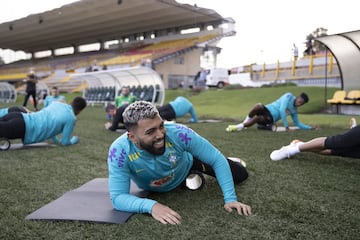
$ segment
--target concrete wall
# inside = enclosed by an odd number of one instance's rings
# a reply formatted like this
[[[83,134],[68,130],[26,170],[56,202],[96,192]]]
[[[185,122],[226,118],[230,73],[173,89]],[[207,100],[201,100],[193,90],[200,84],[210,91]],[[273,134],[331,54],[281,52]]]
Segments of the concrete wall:
[[[174,81],[181,81],[180,79],[187,81],[186,79],[193,78],[200,69],[200,57],[202,53],[202,49],[198,48],[177,57],[156,65],[155,70],[160,76],[163,80],[165,88],[167,89],[171,86],[177,85],[180,83],[174,83]],[[181,57],[183,61],[179,61]]]

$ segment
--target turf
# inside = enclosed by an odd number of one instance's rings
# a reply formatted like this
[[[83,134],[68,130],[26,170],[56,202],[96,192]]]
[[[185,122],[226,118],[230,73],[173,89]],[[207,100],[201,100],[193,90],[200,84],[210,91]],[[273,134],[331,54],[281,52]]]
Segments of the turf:
[[[27,215],[65,193],[95,178],[108,176],[106,161],[108,148],[119,134],[104,130],[105,114],[103,106],[89,106],[78,117],[75,133],[80,139],[80,143],[73,146],[0,152],[0,239],[171,239],[358,239],[360,235],[360,163],[358,159],[321,156],[309,153],[300,154],[288,160],[273,162],[269,159],[269,153],[294,139],[307,140],[314,137],[335,134],[346,130],[350,116],[327,114],[324,104],[324,90],[320,88],[279,87],[279,88],[209,90],[199,93],[182,90],[167,91],[166,102],[178,95],[187,96],[194,104],[200,118],[214,118],[224,120],[218,123],[189,124],[189,126],[206,138],[228,156],[238,156],[246,161],[250,177],[243,184],[236,186],[239,200],[252,206],[253,215],[248,218],[224,211],[222,195],[215,179],[207,178],[206,187],[198,191],[189,191],[177,189],[169,193],[151,194],[150,197],[169,206],[180,213],[184,222],[178,226],[163,225],[147,215],[134,215],[125,225],[101,224],[85,222],[47,221],[34,221],[24,220]],[[321,126],[319,131],[300,131],[277,133],[258,130],[254,127],[235,133],[226,133],[224,130],[227,125],[241,120],[247,113],[251,106],[257,102],[269,103],[287,90],[296,93],[306,91],[310,97],[310,102],[301,109],[300,121]],[[1,106],[20,105],[23,99],[20,95],[16,104],[1,104]],[[177,120],[186,124],[188,117]],[[335,89],[330,89],[329,97]],[[74,97],[69,95],[68,100]]]

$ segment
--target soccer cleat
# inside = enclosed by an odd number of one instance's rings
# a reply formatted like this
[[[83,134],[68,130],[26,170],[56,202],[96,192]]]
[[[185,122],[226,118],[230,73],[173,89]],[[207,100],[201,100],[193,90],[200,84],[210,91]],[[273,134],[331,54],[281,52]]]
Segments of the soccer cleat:
[[[237,125],[228,125],[228,127],[226,129],[227,132],[232,132],[239,131],[237,127]]]
[[[291,156],[289,149],[292,146],[284,146],[277,150],[274,150],[270,155],[270,159],[274,161],[277,161],[282,160],[288,158],[292,157]]]

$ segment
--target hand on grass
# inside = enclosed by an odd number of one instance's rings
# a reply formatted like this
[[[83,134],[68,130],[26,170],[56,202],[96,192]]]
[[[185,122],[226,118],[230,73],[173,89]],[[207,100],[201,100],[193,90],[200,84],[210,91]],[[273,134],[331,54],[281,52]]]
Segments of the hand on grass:
[[[110,122],[106,122],[105,124],[105,128],[108,129],[110,128],[112,124]]]
[[[228,212],[232,212],[233,209],[236,209],[238,214],[241,215],[247,215],[245,216],[251,215],[251,207],[248,205],[244,204],[240,202],[229,202],[224,205],[225,210]]]
[[[311,129],[314,130],[319,130],[320,128],[320,126],[316,125],[314,125],[314,127],[313,125]]]
[[[174,225],[181,224],[181,217],[178,213],[174,211],[170,208],[162,204],[158,203],[157,203],[153,206],[151,214],[153,218],[164,224],[170,224]]]

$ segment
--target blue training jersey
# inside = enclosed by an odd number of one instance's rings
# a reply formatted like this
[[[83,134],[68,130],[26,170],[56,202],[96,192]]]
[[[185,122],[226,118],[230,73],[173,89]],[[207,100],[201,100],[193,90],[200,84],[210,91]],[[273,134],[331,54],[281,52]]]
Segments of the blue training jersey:
[[[146,151],[140,149],[128,138],[126,133],[115,140],[109,148],[108,162],[109,174],[109,187],[110,197],[114,208],[123,211],[141,213],[151,213],[152,208],[156,201],[146,198],[140,198],[130,193],[130,178],[141,188],[148,191],[161,192],[167,192],[177,187],[185,180],[188,175],[193,163],[193,157],[213,167],[218,181],[224,195],[224,199],[225,203],[237,201],[232,175],[228,162],[224,155],[210,143],[191,129],[181,124],[165,124],[166,132],[166,149],[163,155],[153,155]]]
[[[8,108],[3,108],[1,109],[0,110],[0,118],[8,114]]]
[[[198,119],[196,113],[192,104],[189,100],[183,97],[180,96],[168,103],[172,106],[172,107],[174,111],[177,118],[185,116],[187,113],[191,114],[191,116],[194,122],[198,122]]]
[[[301,123],[298,118],[298,110],[296,106],[295,107],[295,102],[296,96],[290,93],[285,93],[285,94],[275,101],[269,104],[265,105],[265,106],[269,111],[273,117],[273,121],[276,122],[281,119],[285,128],[289,126],[287,119],[287,115],[290,115],[293,121],[294,125],[300,128],[301,129],[311,129],[312,127],[308,125]]]
[[[50,138],[56,143],[60,143],[63,145],[68,145],[77,143],[77,137],[72,138],[71,135],[73,131],[76,121],[76,117],[74,113],[73,108],[69,105],[65,103],[58,102],[54,102],[47,107],[42,109],[41,111],[29,113],[22,113],[25,123],[25,136],[23,140],[23,144],[29,144],[44,141]],[[60,141],[56,136],[62,134]]]
[[[48,107],[51,103],[56,102],[60,102],[58,101],[65,103],[66,101],[66,100],[65,96],[59,95],[57,96],[47,96],[45,99],[44,103],[44,107]]]

